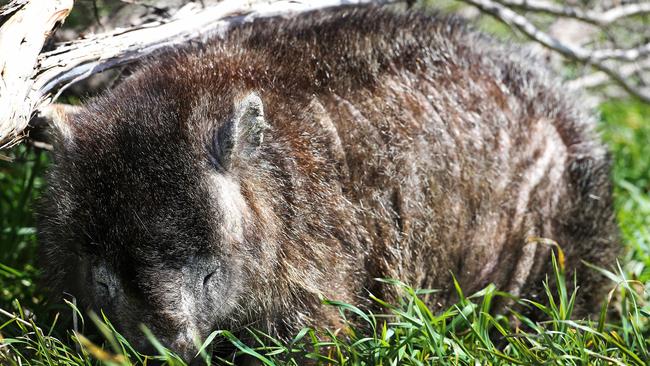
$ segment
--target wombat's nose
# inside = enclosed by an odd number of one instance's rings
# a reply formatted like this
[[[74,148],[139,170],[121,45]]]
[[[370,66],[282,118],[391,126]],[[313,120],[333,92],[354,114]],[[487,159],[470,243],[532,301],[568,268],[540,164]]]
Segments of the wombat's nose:
[[[202,359],[199,357],[197,357],[190,361],[188,365],[191,366],[201,366],[206,365],[206,362]]]
[[[189,365],[204,365],[205,363],[200,356],[195,359],[194,357],[198,351],[193,342],[182,339],[178,339],[172,342],[169,342],[163,338],[159,338],[160,342]],[[133,344],[138,351],[143,354],[152,356],[159,355],[158,351],[148,340],[143,340],[139,343]],[[153,365],[157,365],[154,361]],[[150,362],[146,363],[150,365]]]
[[[158,353],[154,346],[147,341],[148,342],[132,342],[132,344],[131,344],[137,351],[143,355],[150,356],[154,356],[158,355]],[[155,361],[151,360],[148,360],[147,364],[156,365]]]
[[[185,339],[178,339],[170,345],[170,349],[179,356],[186,362],[190,365],[203,365],[204,363],[200,357],[195,358],[198,351],[192,341]]]

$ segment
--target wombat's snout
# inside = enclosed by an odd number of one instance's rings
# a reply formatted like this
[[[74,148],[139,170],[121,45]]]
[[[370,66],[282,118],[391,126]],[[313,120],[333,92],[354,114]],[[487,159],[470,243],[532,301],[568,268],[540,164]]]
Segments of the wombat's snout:
[[[117,330],[132,342],[133,347],[144,355],[160,355],[158,351],[141,331],[143,325],[150,330],[156,340],[186,362],[191,363],[198,351],[199,346],[216,326],[219,315],[223,316],[227,310],[223,305],[223,299],[227,299],[227,280],[229,276],[212,264],[213,259],[208,260],[197,258],[188,265],[178,268],[155,272],[153,276],[148,276],[148,268],[137,268],[135,272],[139,274],[138,281],[130,281],[105,265],[97,265],[92,271],[96,288],[94,300],[97,312],[101,309],[116,325]],[[141,294],[129,291],[129,286],[139,289],[153,289]]]
[[[174,339],[156,338],[160,343],[191,366],[194,365],[202,365],[204,363],[200,356],[195,358],[198,352],[198,349],[193,340],[184,334],[180,334]],[[143,336],[132,345],[138,352],[144,355],[152,356],[159,355],[159,351],[153,346],[150,340]],[[149,361],[147,364],[151,364]]]

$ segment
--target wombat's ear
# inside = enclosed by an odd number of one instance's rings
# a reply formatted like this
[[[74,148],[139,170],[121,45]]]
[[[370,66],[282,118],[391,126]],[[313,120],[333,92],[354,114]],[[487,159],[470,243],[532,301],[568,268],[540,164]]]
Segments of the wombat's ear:
[[[64,104],[56,104],[56,103],[49,106],[39,113],[40,116],[46,119],[49,123],[54,136],[54,139],[57,145],[61,145],[64,147],[72,142],[74,138],[71,124],[74,116],[82,111],[82,107]]]
[[[215,142],[218,162],[223,167],[227,169],[233,165],[233,161],[239,157],[248,157],[262,144],[264,137],[264,132],[269,126],[265,120],[263,103],[257,92],[251,92],[240,100],[236,101],[233,115],[231,120],[226,123],[217,133]]]

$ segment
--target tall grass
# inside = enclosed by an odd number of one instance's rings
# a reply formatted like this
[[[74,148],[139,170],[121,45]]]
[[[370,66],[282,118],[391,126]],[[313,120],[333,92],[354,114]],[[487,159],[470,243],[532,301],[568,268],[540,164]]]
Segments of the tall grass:
[[[391,304],[369,295],[384,311],[380,314],[374,314],[345,303],[324,300],[324,305],[338,308],[343,326],[339,329],[302,329],[290,342],[283,342],[254,330],[249,330],[248,338],[254,340],[255,345],[246,345],[228,331],[217,331],[210,335],[196,356],[207,364],[233,365],[232,358],[208,357],[205,351],[212,342],[230,342],[236,350],[235,356],[246,356],[266,365],[301,365],[308,361],[316,365],[435,365],[517,364],[521,365],[544,364],[569,365],[647,365],[650,361],[649,333],[646,320],[650,313],[640,305],[642,300],[634,286],[619,273],[602,272],[618,283],[616,291],[620,299],[619,305],[628,311],[620,324],[606,323],[606,316],[609,304],[605,303],[598,319],[577,321],[571,319],[576,292],[567,292],[565,273],[560,264],[553,257],[554,277],[558,286],[556,292],[546,286],[548,305],[530,300],[517,300],[520,306],[538,308],[547,318],[536,322],[516,311],[494,316],[491,311],[497,299],[511,297],[490,286],[470,296],[464,294],[458,283],[454,283],[460,301],[439,314],[431,311],[421,299],[432,290],[416,290],[396,280],[382,280],[402,290],[399,302]],[[106,339],[101,348],[81,335],[71,332],[67,341],[60,340],[21,316],[6,323],[1,328],[12,326],[21,329],[21,336],[3,340],[7,365],[84,365],[98,363],[123,366],[148,363],[155,360],[171,365],[186,365],[161,345],[145,328],[144,333],[156,347],[159,355],[145,356],[134,351],[126,340],[117,333],[108,320],[93,315],[92,319]]]

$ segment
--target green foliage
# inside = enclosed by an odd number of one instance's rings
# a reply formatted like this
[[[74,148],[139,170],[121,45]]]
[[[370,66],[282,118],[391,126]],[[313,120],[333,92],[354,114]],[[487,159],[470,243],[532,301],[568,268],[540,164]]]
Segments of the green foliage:
[[[36,198],[41,191],[44,183],[43,175],[48,160],[46,154],[40,151],[35,151],[24,144],[7,152],[0,152],[0,209],[0,308],[6,309],[10,307],[10,303],[16,298],[33,309],[40,301],[36,293],[34,284],[37,272],[34,265],[36,254],[35,220],[32,207]]]
[[[632,278],[647,284],[650,280],[650,105],[635,101],[605,102],[601,107],[602,122],[601,129],[604,138],[609,144],[613,157],[613,178],[616,184],[615,194],[617,210],[617,216],[624,243],[629,250],[624,260],[625,268]]]
[[[650,193],[650,105],[637,101],[610,101],[602,104],[600,108],[602,121],[601,130],[613,153],[614,167],[613,174],[615,181],[620,182],[624,181],[635,186],[645,194]],[[625,193],[621,197],[625,199]]]

